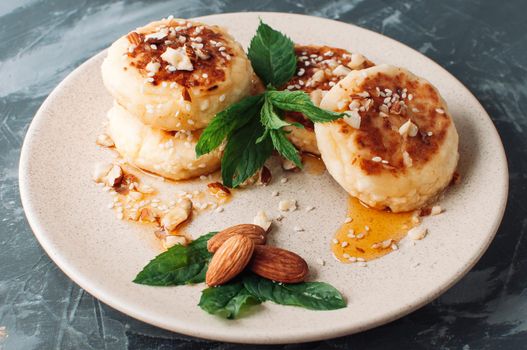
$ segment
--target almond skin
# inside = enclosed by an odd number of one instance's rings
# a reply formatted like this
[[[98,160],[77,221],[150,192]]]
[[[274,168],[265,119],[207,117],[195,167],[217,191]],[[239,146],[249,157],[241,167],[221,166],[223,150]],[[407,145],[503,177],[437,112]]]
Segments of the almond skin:
[[[228,228],[221,231],[212,237],[207,243],[207,248],[209,252],[214,253],[219,249],[226,240],[235,235],[240,235],[245,236],[251,239],[255,245],[261,245],[265,244],[266,240],[266,233],[263,228],[257,225],[249,224],[240,224]]]
[[[206,283],[210,286],[217,286],[225,283],[238,275],[248,264],[252,256],[255,247],[254,243],[249,237],[242,235],[235,235],[227,239],[216,252],[212,258],[206,274]]]
[[[141,36],[136,32],[130,32],[127,36],[127,38],[131,44],[135,45],[137,46],[141,44],[142,42]]]
[[[269,169],[265,166],[263,166],[260,172],[260,176],[259,180],[262,185],[265,186],[266,186],[271,182],[272,178],[272,174]]]
[[[304,281],[308,273],[308,266],[305,260],[295,253],[276,247],[257,245],[254,249],[253,257],[249,265],[249,269],[259,276],[278,282],[289,283],[298,283]]]
[[[210,193],[218,197],[227,197],[232,194],[231,193],[229,189],[222,184],[218,182],[213,182],[215,183],[210,183],[207,185]]]

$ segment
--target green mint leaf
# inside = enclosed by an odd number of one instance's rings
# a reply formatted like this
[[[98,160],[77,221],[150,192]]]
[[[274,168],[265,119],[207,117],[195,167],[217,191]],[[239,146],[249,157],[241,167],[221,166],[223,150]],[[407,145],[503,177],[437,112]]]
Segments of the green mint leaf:
[[[231,105],[216,115],[202,133],[196,147],[196,155],[199,156],[210,152],[219,146],[223,141],[229,135],[234,131],[248,123],[255,114],[259,113],[263,98],[262,94],[257,96],[250,96],[238,102]]]
[[[264,23],[260,19],[260,23],[255,35],[252,39],[248,51],[248,57],[250,58],[253,68],[256,73],[262,80],[265,86],[270,85],[278,87],[289,81],[294,74],[296,69],[296,56],[294,50],[294,44],[288,37]]]
[[[279,115],[276,112],[272,103],[269,98],[265,97],[264,103],[260,112],[260,119],[262,124],[268,129],[279,129],[283,127],[291,125],[291,124],[281,119]]]
[[[261,168],[272,153],[273,147],[270,137],[259,138],[266,133],[260,122],[256,116],[252,121],[236,131],[228,137],[227,145],[224,152],[222,160],[221,168],[223,184],[232,188],[236,187],[252,176]],[[256,142],[260,139],[260,142]]]
[[[270,134],[272,142],[274,147],[282,156],[291,161],[299,168],[304,168],[300,157],[298,151],[291,142],[286,136],[284,130],[279,129],[277,130],[270,130]]]
[[[346,303],[340,293],[333,287],[327,283],[319,282],[307,282],[295,284],[287,284],[279,283],[251,274],[243,277],[243,284],[248,291],[257,298],[262,301],[272,301],[278,304],[297,306],[313,310],[332,310],[346,307]]]
[[[192,277],[185,281],[185,284],[196,284],[205,282],[206,278],[206,274],[210,260],[211,257],[210,257],[203,266],[201,270],[202,271],[200,271]]]
[[[267,91],[266,96],[272,103],[277,108],[287,111],[293,111],[302,113],[313,122],[329,122],[341,118],[343,114],[325,110],[314,105],[308,95],[302,91]]]
[[[268,139],[269,137],[269,129],[266,128],[264,132],[256,141],[257,144],[262,142]]]
[[[276,113],[275,108],[266,93],[266,95],[260,115],[261,122],[266,128],[266,132],[258,141],[264,138],[266,134],[270,134],[274,148],[284,157],[294,162],[297,167],[302,168],[301,160],[298,151],[285,135],[285,132],[282,128],[291,124],[281,119],[281,117]]]
[[[170,248],[165,252],[159,255],[149,262],[136,277],[134,283],[157,286],[165,286],[198,283],[203,282],[205,278],[205,274],[212,254],[207,251],[207,241],[217,232],[212,232],[202,236],[188,245],[189,246],[176,245]]]
[[[252,305],[261,304],[260,300],[247,291],[241,282],[236,282],[215,287],[210,287],[202,291],[202,294],[198,305],[205,311],[211,314],[219,316],[223,318],[230,319],[235,318],[248,309]]]
[[[192,241],[187,247],[194,250],[198,251],[202,251],[207,250],[207,246],[208,240],[214,236],[217,232],[218,231],[214,231],[203,235]]]

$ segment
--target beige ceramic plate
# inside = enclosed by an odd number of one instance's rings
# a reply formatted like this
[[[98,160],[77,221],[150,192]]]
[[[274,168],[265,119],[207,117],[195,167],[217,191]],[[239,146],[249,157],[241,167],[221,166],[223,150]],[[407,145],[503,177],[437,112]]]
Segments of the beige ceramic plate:
[[[107,206],[111,197],[92,184],[91,175],[94,162],[111,159],[111,154],[96,147],[94,141],[102,129],[101,125],[112,100],[103,87],[99,70],[104,54],[99,54],[80,66],[57,87],[41,107],[29,128],[22,152],[20,168],[20,188],[25,211],[36,236],[48,254],[67,275],[91,294],[113,307],[136,318],[163,328],[199,337],[237,342],[264,343],[302,342],[354,333],[394,320],[431,301],[459,280],[477,261],[491,242],[504,212],[508,187],[506,160],[500,139],[489,117],[475,98],[458,80],[426,57],[396,41],[358,27],[325,19],[282,13],[238,13],[203,17],[204,22],[225,26],[245,46],[256,29],[259,15],[272,26],[286,33],[296,42],[334,45],[361,52],[374,61],[403,66],[428,79],[439,88],[450,108],[460,135],[460,168],[462,184],[451,189],[441,204],[447,210],[444,214],[426,219],[430,235],[415,246],[403,243],[400,250],[368,264],[367,268],[338,263],[332,258],[329,246],[330,239],[344,218],[346,209],[346,195],[328,175],[293,174],[285,185],[280,183],[278,173],[269,187],[237,192],[223,213],[211,213],[199,216],[188,229],[194,235],[238,223],[250,222],[257,211],[263,209],[273,216],[277,214],[277,203],[282,198],[298,199],[300,210],[290,214],[272,233],[272,243],[294,250],[306,258],[313,271],[311,278],[332,283],[346,296],[348,307],[337,311],[317,312],[265,303],[249,317],[229,321],[210,316],[196,306],[204,285],[162,288],[137,285],[131,282],[136,273],[161,250],[154,242],[151,228],[117,220]],[[176,188],[203,187],[204,183],[176,185],[164,184],[151,178],[144,180],[171,193]],[[306,232],[293,232],[293,227],[300,223]],[[306,214],[303,208],[316,205],[316,210]],[[318,257],[328,262],[323,267],[315,263]],[[280,191],[280,197],[271,197],[271,191]]]

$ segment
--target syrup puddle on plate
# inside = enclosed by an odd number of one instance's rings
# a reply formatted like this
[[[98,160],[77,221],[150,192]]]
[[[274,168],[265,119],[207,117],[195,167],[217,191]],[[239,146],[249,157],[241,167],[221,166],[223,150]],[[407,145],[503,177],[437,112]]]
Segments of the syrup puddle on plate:
[[[397,244],[415,224],[413,220],[414,212],[395,213],[368,208],[357,199],[353,197],[349,197],[348,203],[347,220],[339,229],[331,243],[331,247],[334,255],[338,260],[345,263],[349,263],[357,261],[369,261],[383,256],[398,248]],[[352,222],[348,222],[350,217]]]
[[[314,155],[308,153],[304,153],[303,155],[302,153],[302,162],[304,165],[304,171],[309,174],[318,176],[323,174],[326,170],[325,164],[323,162],[320,158]]]

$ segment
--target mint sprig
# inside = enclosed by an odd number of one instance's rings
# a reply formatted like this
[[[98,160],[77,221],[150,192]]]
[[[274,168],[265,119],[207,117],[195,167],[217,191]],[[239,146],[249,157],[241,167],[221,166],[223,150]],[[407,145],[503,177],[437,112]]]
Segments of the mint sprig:
[[[334,310],[346,307],[346,303],[342,295],[332,286],[323,282],[306,282],[294,284],[280,283],[246,272],[234,281],[220,286],[207,288],[203,291],[198,305],[206,312],[223,318],[234,319],[249,311],[250,307],[268,301],[281,305],[301,307],[306,309],[319,311]]]
[[[221,165],[221,172],[224,185],[233,188],[238,186],[255,173],[262,167],[267,159],[272,154],[273,148],[269,135],[265,135],[265,128],[262,126],[257,118],[253,118],[250,122],[234,132],[228,138],[228,142],[223,155]],[[263,137],[259,142],[256,141]]]
[[[291,284],[275,282],[246,271],[228,283],[215,287],[210,287],[203,290],[198,306],[203,310],[211,314],[228,319],[240,317],[249,310],[251,306],[269,301],[282,305],[295,306],[313,310],[333,310],[346,307],[346,303],[342,295],[332,286],[323,282],[306,282]],[[205,282],[205,277],[212,255],[207,249],[207,241],[217,233],[211,232],[200,237],[187,246],[175,245],[151,260],[136,277],[133,282],[140,284],[154,286],[171,286],[189,284],[195,284]]]
[[[289,123],[283,119],[283,111],[293,111],[302,113],[313,122],[328,122],[341,118],[342,114],[324,110],[314,105],[308,95],[302,91],[279,91],[275,89],[281,87],[292,78],[296,70],[296,57],[293,43],[288,37],[260,21],[259,27],[251,41],[248,53],[253,69],[267,87],[266,91],[260,95],[247,97],[232,105],[216,115],[201,135],[196,148],[196,155],[200,156],[214,150],[226,141],[225,151],[222,158],[222,179],[225,186],[237,187],[257,172],[271,155],[274,149],[282,156],[301,168],[302,164],[299,152],[287,137],[287,132],[284,128],[292,126],[303,127],[298,123]]]
[[[292,125],[285,121],[279,116],[271,99],[267,93],[265,93],[264,103],[260,111],[260,120],[262,125],[266,128],[270,130],[277,130],[287,126]]]
[[[335,287],[323,282],[306,282],[294,284],[288,284],[280,283],[252,274],[247,274],[243,279],[243,284],[249,293],[257,298],[261,301],[271,301],[277,304],[295,306],[301,307],[312,310],[333,310],[346,307],[346,303],[343,297]]]
[[[271,85],[277,87],[281,86],[291,79],[296,70],[296,57],[294,51],[294,43],[286,36],[280,32],[275,30],[260,20],[260,23],[255,36],[251,40],[248,50],[248,56],[255,72],[262,80],[266,86]]]
[[[208,126],[203,132],[196,147],[196,154],[199,156],[210,152],[219,147],[223,140],[236,130],[242,127],[250,121],[260,111],[262,102],[262,95],[251,96],[231,105],[227,108],[216,115]]]
[[[270,134],[273,146],[283,157],[291,161],[299,168],[304,168],[298,151],[291,142],[287,139],[285,130],[279,129],[277,130],[270,130]]]
[[[203,310],[209,313],[223,318],[230,319],[237,318],[240,314],[249,309],[250,306],[260,304],[261,300],[256,297],[246,289],[242,282],[236,282],[216,287],[210,287],[202,291],[202,294],[198,306]]]
[[[165,286],[200,283],[205,281],[205,274],[208,268],[208,264],[212,255],[207,249],[207,241],[217,232],[212,232],[198,238],[187,246],[183,246],[179,244],[172,247],[148,263],[133,281],[135,283],[156,286]]]
[[[314,105],[308,95],[302,91],[266,91],[266,98],[272,101],[273,105],[278,109],[286,111],[291,111],[303,113],[305,116],[313,122],[326,122],[335,120],[343,117],[343,113],[338,113],[322,109]]]

